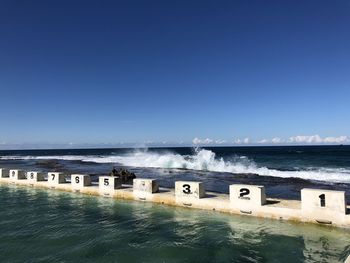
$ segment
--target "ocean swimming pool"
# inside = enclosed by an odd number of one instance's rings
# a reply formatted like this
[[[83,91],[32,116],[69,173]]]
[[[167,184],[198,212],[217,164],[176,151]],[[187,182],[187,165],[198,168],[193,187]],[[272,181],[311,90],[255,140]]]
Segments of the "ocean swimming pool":
[[[350,252],[350,231],[323,226],[229,215],[206,211],[197,211],[181,208],[129,201],[119,201],[106,198],[54,191],[20,187],[21,186],[0,186],[0,196],[2,207],[0,215],[0,262],[7,262],[342,262]]]

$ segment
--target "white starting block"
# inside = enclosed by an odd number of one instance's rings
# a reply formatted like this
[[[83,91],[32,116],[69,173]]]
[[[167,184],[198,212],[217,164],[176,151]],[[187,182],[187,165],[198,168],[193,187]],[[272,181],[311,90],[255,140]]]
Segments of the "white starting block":
[[[205,191],[203,183],[199,182],[189,181],[176,181],[175,184],[175,197],[178,198],[195,198],[197,199],[205,197]]]
[[[230,200],[232,207],[239,209],[244,213],[251,213],[251,209],[257,208],[265,204],[266,202],[265,186],[252,185],[232,184],[234,185],[230,185],[229,189],[230,193]]]
[[[108,196],[113,195],[115,189],[121,188],[122,184],[121,178],[112,176],[100,176],[99,179],[99,190],[101,195],[103,195]]]
[[[149,194],[155,193],[159,191],[159,186],[156,180],[154,179],[133,179],[133,190],[134,192],[151,193]]]
[[[48,184],[53,188],[59,184],[67,183],[66,182],[65,175],[63,173],[55,172],[49,172],[48,175],[47,180],[48,178]]]
[[[309,217],[307,218],[312,218],[320,223],[327,223],[331,224],[333,220],[337,220],[341,216],[345,216],[346,212],[346,208],[345,193],[344,191],[324,190],[320,189],[311,189],[305,188],[301,190],[301,207],[303,215]]]
[[[44,174],[38,172],[32,171],[31,172],[27,172],[26,176],[28,181],[31,183],[37,182],[40,181],[44,181]]]
[[[86,186],[90,186],[91,184],[91,179],[89,175],[76,174],[72,174],[71,177],[71,181],[72,189],[77,191],[82,189]]]
[[[26,179],[26,173],[24,171],[18,170],[9,170],[9,173],[10,181],[13,182],[20,180],[22,180]]]
[[[0,168],[0,178],[8,178],[9,176],[9,171],[6,169]]]
[[[138,198],[140,200],[147,200],[147,197],[149,197],[154,193],[158,192],[159,191],[159,187],[158,182],[154,179],[143,179],[139,178],[141,179],[133,179],[133,190],[134,196]]]

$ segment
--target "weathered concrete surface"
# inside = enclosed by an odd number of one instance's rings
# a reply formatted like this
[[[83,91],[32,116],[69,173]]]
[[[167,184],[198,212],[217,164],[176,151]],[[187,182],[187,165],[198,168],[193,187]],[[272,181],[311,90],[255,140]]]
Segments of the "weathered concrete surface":
[[[44,174],[42,173],[37,172],[33,171],[29,171],[31,172],[27,172],[26,177],[30,184],[31,184],[35,183],[33,182],[44,181]]]
[[[57,185],[61,184],[66,183],[66,179],[64,174],[57,172],[49,172],[47,176],[47,180],[49,185],[51,188],[55,188]]]
[[[235,184],[229,186],[230,192],[230,196],[231,206],[234,208],[244,212],[248,214],[252,212],[252,210],[257,210],[266,203],[266,199],[265,188],[264,186],[250,185]]]
[[[204,186],[201,182],[189,181],[176,181],[175,184],[175,196],[178,198],[201,198],[205,197],[205,191]]]
[[[114,190],[122,187],[122,179],[118,177],[110,176],[100,176],[99,179],[99,191],[101,195],[108,196],[113,196],[114,194]]]
[[[153,194],[159,192],[159,187],[158,182],[154,179],[133,179],[133,190],[134,198],[140,200],[144,201],[148,199],[149,200],[151,200],[153,198]]]
[[[336,222],[340,224],[344,224],[346,220],[345,216],[346,212],[345,192],[341,191],[326,190],[318,189],[310,189],[306,188],[301,190],[301,204],[302,216],[308,219],[313,219],[321,223],[330,224],[333,222]]]
[[[8,178],[9,176],[9,170],[1,168],[0,169],[0,178]]]
[[[72,174],[71,177],[71,183],[73,191],[80,191],[84,189],[84,187],[91,185],[91,179],[89,175],[77,174]]]
[[[26,179],[26,173],[24,171],[20,170],[9,170],[9,177],[11,182],[15,182],[19,180],[23,180]]]
[[[180,196],[180,198],[176,197],[174,189],[160,188],[158,193],[143,195],[142,199],[137,195],[134,194],[133,187],[122,185],[123,188],[111,190],[109,197],[117,199],[137,200],[142,201],[151,202],[168,205],[219,211],[227,213],[278,219],[317,223],[315,217],[306,215],[301,208],[301,202],[296,200],[266,199],[266,203],[258,207],[253,207],[248,211],[246,211],[232,207],[229,195],[208,192],[203,196],[204,189],[198,189],[198,193],[202,191],[201,198]],[[79,185],[79,192],[83,194],[94,195],[101,195],[100,190],[98,185],[90,182],[89,185]],[[350,228],[350,214],[344,214],[340,216],[337,212],[338,218],[332,218],[332,226],[336,226]],[[55,186],[55,190],[68,191],[76,191],[75,187],[70,183],[62,183]],[[44,188],[51,188],[51,185],[46,181],[33,182],[33,187]],[[22,179],[14,181],[16,185],[20,185],[27,186],[31,185],[29,180]],[[0,183],[7,184],[11,184],[11,178],[0,178]],[[180,182],[181,190],[183,190],[182,186],[185,182]],[[91,178],[85,175],[79,175],[85,177]],[[194,184],[196,187],[200,184]],[[89,182],[88,178],[85,182]]]

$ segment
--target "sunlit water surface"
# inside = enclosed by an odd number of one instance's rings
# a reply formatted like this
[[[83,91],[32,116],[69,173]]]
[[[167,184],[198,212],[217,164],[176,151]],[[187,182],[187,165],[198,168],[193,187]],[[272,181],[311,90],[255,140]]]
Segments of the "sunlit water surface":
[[[147,262],[328,262],[342,262],[350,250],[350,232],[345,230],[308,224],[302,224],[230,215],[213,212],[170,207],[146,203],[122,201],[84,195],[47,190],[39,190],[17,186],[0,186],[0,262]]]

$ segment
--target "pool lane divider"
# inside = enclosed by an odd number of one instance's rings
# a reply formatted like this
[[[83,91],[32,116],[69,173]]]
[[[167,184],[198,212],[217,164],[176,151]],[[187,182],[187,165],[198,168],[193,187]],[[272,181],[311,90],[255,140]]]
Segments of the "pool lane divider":
[[[146,179],[138,178],[133,180],[133,186],[123,185],[120,178],[109,176],[99,176],[99,183],[92,182],[89,175],[81,174],[71,174],[70,180],[66,180],[67,175],[57,172],[50,172],[46,174],[34,171],[27,172],[15,169],[9,170],[0,168],[0,183],[22,185],[41,188],[45,188],[71,192],[78,192],[84,194],[109,197],[110,198],[143,201],[175,206],[217,211],[221,212],[282,220],[287,220],[350,228],[350,207],[346,206],[345,191],[340,191],[305,188],[301,190],[301,200],[289,200],[266,198],[265,187],[260,185],[253,185],[233,184],[229,186],[229,195],[210,192],[206,192],[202,182],[188,181],[175,181],[175,189],[161,188],[155,179]]]

